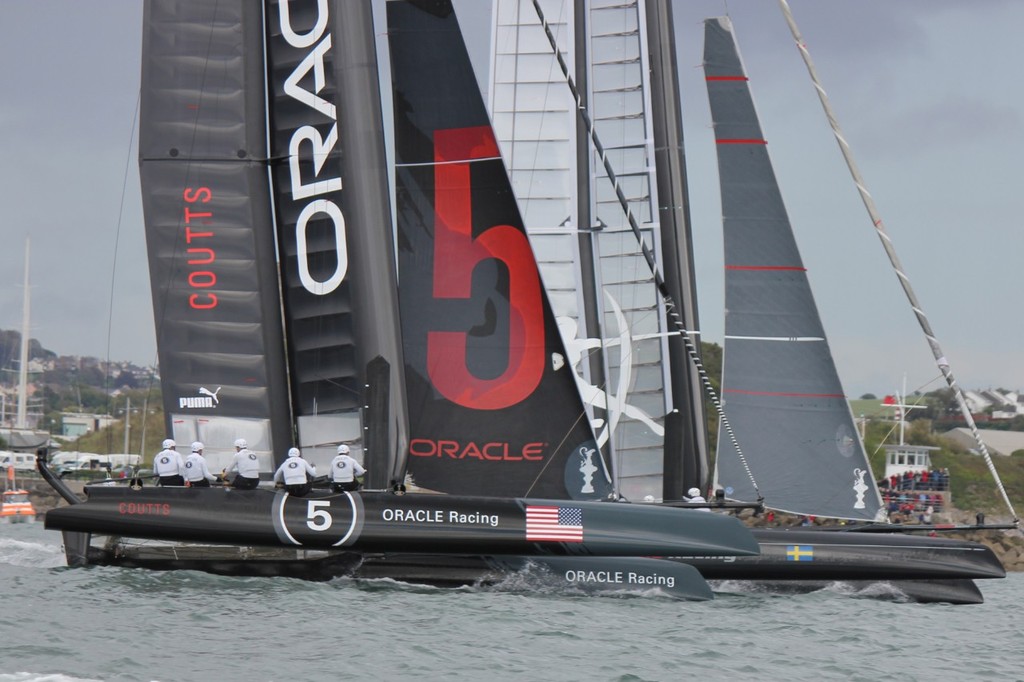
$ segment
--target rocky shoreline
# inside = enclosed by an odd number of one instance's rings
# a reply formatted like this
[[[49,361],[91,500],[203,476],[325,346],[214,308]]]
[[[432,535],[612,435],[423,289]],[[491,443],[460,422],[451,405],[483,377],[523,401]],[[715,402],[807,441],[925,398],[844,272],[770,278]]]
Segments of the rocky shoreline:
[[[990,547],[1000,560],[1007,572],[1024,572],[1024,533],[1021,529],[1009,530],[986,530],[980,529],[967,532],[954,532],[941,534],[942,536],[975,541]],[[50,509],[68,504],[42,479],[22,479],[19,484],[30,492],[30,498],[40,519]],[[778,514],[773,523],[768,523],[763,516],[755,516],[748,511],[740,515],[744,522],[753,527],[782,526],[793,526],[798,524],[798,517]],[[953,509],[935,523],[951,523],[957,525],[972,525],[976,521],[972,514]],[[85,484],[80,481],[66,481],[74,492],[80,492]],[[997,519],[988,519],[991,524],[1005,524],[1009,521]],[[829,525],[817,521],[815,525]]]

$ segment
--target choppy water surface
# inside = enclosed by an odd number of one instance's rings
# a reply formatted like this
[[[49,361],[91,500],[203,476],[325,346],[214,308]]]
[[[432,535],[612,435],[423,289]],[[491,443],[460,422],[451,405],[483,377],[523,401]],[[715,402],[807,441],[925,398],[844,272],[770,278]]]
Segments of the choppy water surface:
[[[1023,618],[1020,608],[1024,574],[979,583],[987,602],[978,606],[916,605],[847,594],[840,585],[808,595],[784,596],[729,587],[712,602],[685,603],[651,593],[600,597],[537,593],[514,583],[501,588],[449,590],[405,586],[387,581],[310,583],[292,579],[228,578],[193,572],[162,572],[111,568],[67,569],[58,534],[36,525],[0,526],[0,581],[4,593],[0,618],[0,682],[160,680],[258,681],[417,678],[427,680],[747,680],[1024,680]]]

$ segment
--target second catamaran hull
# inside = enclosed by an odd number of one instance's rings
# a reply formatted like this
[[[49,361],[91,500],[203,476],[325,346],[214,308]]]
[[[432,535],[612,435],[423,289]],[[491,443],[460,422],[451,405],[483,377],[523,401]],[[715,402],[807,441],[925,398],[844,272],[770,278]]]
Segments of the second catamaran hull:
[[[729,558],[723,557],[682,558],[678,559],[696,567],[708,579],[771,581],[802,580],[863,580],[980,579],[1005,577],[1005,569],[990,548],[975,542],[900,534],[815,531],[792,529],[756,529],[752,531],[762,552],[756,556]]]
[[[924,603],[943,603],[961,605],[984,603],[984,597],[974,581],[966,579],[938,580],[913,580],[859,581],[853,580],[831,581],[797,580],[762,581],[714,581],[713,589],[720,593],[751,592],[778,595],[798,595],[827,590],[854,597],[901,602]]]
[[[153,570],[196,570],[219,575],[265,577],[286,577],[317,581],[325,581],[343,577],[355,579],[388,579],[407,583],[448,588],[507,584],[532,589],[547,589],[597,594],[641,592],[652,590],[676,599],[699,601],[713,599],[713,591],[695,568],[686,564],[642,557],[497,556],[396,553],[365,553],[346,551],[313,551],[207,545],[151,545],[129,546],[116,544],[104,547],[92,546],[81,563]]]

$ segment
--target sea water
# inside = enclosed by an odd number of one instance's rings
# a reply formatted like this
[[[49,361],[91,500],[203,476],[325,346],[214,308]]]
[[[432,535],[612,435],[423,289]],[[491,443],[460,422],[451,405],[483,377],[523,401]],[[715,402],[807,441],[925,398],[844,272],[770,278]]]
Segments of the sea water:
[[[978,582],[987,602],[968,606],[903,603],[889,587],[855,593],[839,585],[806,595],[777,595],[726,583],[711,602],[679,602],[653,589],[608,597],[545,592],[512,581],[498,588],[435,589],[382,581],[356,582],[342,578],[323,584],[283,578],[230,578],[188,571],[163,572],[101,567],[75,569],[65,568],[59,534],[37,525],[0,526],[0,682],[103,680],[252,682],[296,680],[686,680],[1024,680],[1024,616],[1020,607],[1024,575]]]

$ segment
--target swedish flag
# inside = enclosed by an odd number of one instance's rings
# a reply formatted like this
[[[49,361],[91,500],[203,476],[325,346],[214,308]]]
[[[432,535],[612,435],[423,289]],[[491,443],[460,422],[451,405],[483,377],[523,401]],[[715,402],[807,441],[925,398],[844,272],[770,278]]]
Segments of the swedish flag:
[[[813,561],[814,551],[813,546],[789,545],[786,551],[787,561]]]

